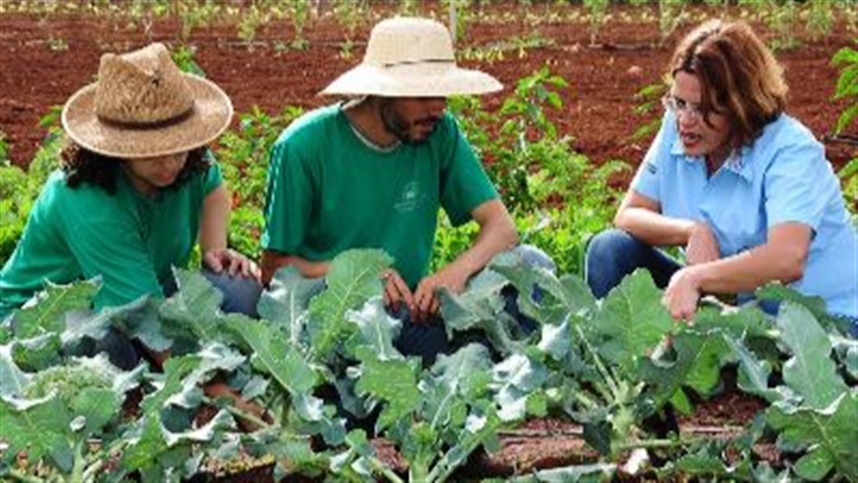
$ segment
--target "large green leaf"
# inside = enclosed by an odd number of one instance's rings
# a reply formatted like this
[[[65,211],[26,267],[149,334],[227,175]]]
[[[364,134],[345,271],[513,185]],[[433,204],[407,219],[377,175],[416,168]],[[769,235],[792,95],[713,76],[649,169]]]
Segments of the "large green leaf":
[[[776,322],[781,331],[781,338],[789,347],[794,355],[784,365],[782,370],[784,382],[804,398],[805,403],[816,409],[821,409],[828,406],[848,388],[837,373],[835,362],[831,358],[832,348],[828,335],[821,327],[808,309],[790,302],[783,302]]]
[[[688,385],[702,395],[710,395],[720,380],[721,359],[724,352],[729,350],[721,337],[716,333],[700,333],[690,330],[682,330],[672,338],[672,345],[676,356],[670,360],[648,358],[642,359],[640,367],[642,380],[650,383],[650,394],[655,402],[655,409],[659,409],[663,404],[667,402],[682,385]]]
[[[504,310],[505,303],[500,291],[508,284],[505,277],[491,270],[483,270],[470,280],[464,292],[460,294],[454,294],[445,289],[440,290],[441,306],[441,313],[444,320],[448,338],[452,339],[455,331],[466,331],[474,329],[481,329],[486,335],[495,348],[503,353],[510,353],[518,351],[523,348],[521,343],[515,340],[512,335],[512,331],[517,329],[517,323]]]
[[[62,339],[63,345],[71,343],[83,337],[99,340],[105,337],[114,320],[125,317],[129,313],[141,310],[148,304],[149,296],[145,295],[127,304],[115,307],[107,307],[97,311],[81,311],[76,313],[68,314],[65,329],[62,333]]]
[[[493,381],[491,386],[495,391],[495,400],[500,408],[498,415],[503,421],[513,421],[523,419],[526,413],[527,398],[534,392],[541,388],[548,377],[548,372],[545,366],[538,361],[524,354],[514,354],[497,364],[492,369]]]
[[[555,360],[562,361],[570,351],[571,335],[568,319],[559,325],[546,324],[542,326],[541,336],[537,347],[543,352],[547,353]]]
[[[309,309],[310,317],[308,326],[312,350],[323,359],[331,358],[337,345],[347,339],[354,327],[345,321],[345,312],[362,306],[369,298],[381,295],[383,288],[380,278],[381,272],[392,264],[392,259],[381,250],[347,250],[332,260],[326,278],[327,289],[311,300]]]
[[[788,404],[777,403],[768,409],[767,413],[769,424],[780,432],[779,443],[794,448],[807,448],[807,452],[797,463],[794,469],[800,477],[815,481],[819,481],[827,475],[832,468],[839,474],[853,481],[858,481],[858,433],[855,429],[855,425],[858,420],[858,394],[851,392],[842,394],[825,409],[816,409],[803,407],[797,408]]]
[[[200,364],[190,373],[183,378],[181,390],[167,399],[165,403],[190,409],[198,407],[202,402],[203,391],[201,387],[219,373],[231,373],[245,361],[245,357],[234,350],[218,342],[212,342],[207,345],[199,352],[194,355],[200,358]]]
[[[220,340],[221,335],[220,308],[223,298],[222,292],[215,287],[198,271],[175,269],[174,274],[178,289],[175,293],[161,305],[160,314],[166,335],[186,337],[201,344],[215,340]]]
[[[289,342],[281,329],[271,325],[263,320],[253,324],[237,323],[228,322],[229,328],[242,336],[245,341],[252,349],[251,363],[256,367],[268,373],[285,389],[293,396],[309,393],[315,386],[317,382],[317,376],[315,371],[302,356]]]
[[[91,302],[101,285],[100,277],[87,281],[83,281],[67,285],[56,285],[46,281],[45,290],[36,296],[36,304],[32,306],[28,303],[25,307],[14,311],[12,321],[12,325],[16,338],[28,338],[48,332],[62,333],[66,327],[66,313],[77,310],[89,310]]]
[[[137,310],[126,313],[122,320],[122,330],[131,338],[136,338],[148,348],[155,352],[163,352],[170,348],[173,344],[173,340],[165,334],[159,314],[161,305],[165,302],[158,299],[148,298],[145,304]]]
[[[480,344],[473,343],[466,346],[451,355],[440,355],[428,373],[425,373],[420,385],[423,389],[424,401],[422,416],[430,424],[433,429],[439,431],[445,428],[454,428],[464,423],[468,405],[479,404],[479,400],[487,399],[489,395],[488,386],[491,381],[491,370],[492,365],[489,353],[486,347]]]
[[[594,340],[599,352],[610,361],[618,365],[627,373],[633,372],[640,358],[645,357],[648,351],[654,347],[667,335],[673,331],[674,324],[669,314],[661,303],[662,293],[654,284],[649,273],[644,270],[637,270],[625,279],[608,294],[590,326],[604,340],[601,344]]]
[[[56,466],[64,473],[71,471],[72,451],[66,436],[70,430],[69,425],[72,419],[63,401],[54,395],[49,395],[44,398],[32,401],[14,400],[5,398],[0,399],[0,439],[10,444],[7,451],[14,455],[25,450],[29,461],[37,462],[48,455]]]
[[[12,347],[15,343],[0,346],[0,397],[22,396],[24,387],[28,384],[30,377],[19,368],[15,363],[12,357]]]
[[[306,323],[307,313],[311,298],[321,292],[325,285],[323,279],[308,279],[302,276],[296,268],[290,265],[282,268],[277,271],[271,281],[268,289],[263,292],[258,303],[258,312],[260,316],[286,328],[291,342],[297,345],[301,340],[302,334]]]
[[[360,345],[371,347],[375,352],[380,360],[402,359],[403,357],[394,346],[393,343],[399,333],[401,322],[387,314],[381,297],[372,298],[359,310],[350,310],[345,315],[347,320],[356,324],[359,330],[354,338],[354,343]]]
[[[408,417],[419,409],[422,404],[422,395],[418,388],[417,379],[420,368],[420,361],[416,359],[380,359],[375,351],[367,347],[360,347],[357,351],[357,355],[361,362],[361,375],[355,387],[359,395],[370,395],[376,398],[387,402],[379,416],[376,426],[378,430],[384,429],[402,418]]]
[[[28,372],[37,372],[59,363],[60,357],[61,342],[58,334],[52,332],[26,339],[16,339],[12,344],[12,356],[18,367]]]
[[[113,420],[118,419],[122,404],[122,396],[111,389],[97,388],[84,388],[70,403],[70,409],[75,417],[83,417],[85,425],[80,433],[83,438],[88,438],[91,434],[100,432],[104,426]]]
[[[175,356],[168,359],[164,365],[164,372],[161,378],[155,382],[156,386],[158,390],[144,398],[141,402],[140,406],[144,412],[144,416],[148,418],[159,420],[158,414],[172,396],[182,390],[184,378],[193,372],[201,364],[201,358],[194,355],[186,356]]]
[[[531,266],[523,262],[519,259],[497,258],[490,264],[491,269],[505,276],[519,292],[518,303],[521,312],[542,324],[558,325],[564,321],[569,313],[576,313],[595,310],[596,302],[585,282],[579,277],[572,275],[565,275],[558,278],[548,270]],[[533,300],[532,295],[534,287],[538,287],[540,298],[538,302]]]

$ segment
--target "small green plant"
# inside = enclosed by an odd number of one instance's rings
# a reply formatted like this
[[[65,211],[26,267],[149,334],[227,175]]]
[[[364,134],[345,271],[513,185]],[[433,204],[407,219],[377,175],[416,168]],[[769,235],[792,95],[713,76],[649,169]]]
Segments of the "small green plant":
[[[640,89],[634,96],[640,102],[633,110],[635,114],[643,118],[640,125],[632,135],[631,139],[637,141],[649,136],[659,129],[661,121],[661,101],[663,97],[669,91],[669,84],[665,78],[663,81],[647,85]]]
[[[673,32],[685,22],[687,15],[685,12],[686,0],[659,0],[659,23],[660,39],[659,46],[662,47]]]
[[[767,27],[771,29],[775,36],[770,42],[770,47],[775,51],[788,50],[796,47],[799,43],[795,35],[796,23],[798,16],[798,6],[794,0],[784,0],[782,3],[775,0],[768,0],[767,7],[763,15],[763,20]]]
[[[8,153],[9,147],[6,138],[6,134],[2,131],[0,131],[0,163],[8,163]]]
[[[844,136],[844,131],[853,124],[858,115],[858,51],[849,47],[843,47],[832,57],[832,64],[840,67],[840,72],[835,89],[834,100],[843,99],[847,101],[847,106],[837,119],[834,131],[835,135]],[[858,162],[858,153],[838,173],[843,185],[843,194],[848,208],[852,211],[853,215],[858,214]],[[858,134],[853,134],[844,140],[858,146]]]
[[[55,52],[60,51],[64,51],[68,50],[68,45],[67,41],[60,37],[55,37],[51,35],[46,42],[49,49],[50,50]]]
[[[563,109],[562,97],[555,89],[563,89],[568,85],[563,78],[552,74],[546,67],[519,81],[514,93],[507,97],[498,113],[488,113],[481,108],[478,100],[471,98],[456,98],[450,100],[450,110],[456,114],[469,140],[483,161],[489,175],[501,193],[505,203],[513,213],[524,242],[542,247],[565,272],[581,274],[583,256],[589,237],[608,226],[612,219],[618,191],[606,187],[610,178],[619,171],[627,168],[624,163],[608,162],[597,168],[584,156],[574,151],[571,137],[559,135],[556,127],[549,118],[547,109]],[[476,226],[453,230],[442,218],[434,253],[433,266],[437,268],[449,262],[465,249],[476,234]]]
[[[183,44],[173,49],[171,56],[175,64],[184,72],[193,74],[201,77],[205,77],[205,73],[203,70],[195,60],[196,52],[196,47],[191,45]]]
[[[835,127],[835,135],[843,132],[858,116],[858,51],[849,47],[842,47],[833,57],[831,63],[840,68],[840,72],[835,89],[834,100],[846,99],[849,103],[844,111],[840,115],[837,120]]]
[[[607,12],[610,2],[609,0],[583,0],[584,7],[587,10],[590,33],[590,45],[595,45],[599,33],[607,19]]]
[[[305,0],[287,0],[287,7],[289,16],[291,19],[294,31],[292,40],[290,43],[290,47],[295,50],[305,50],[309,47],[309,43],[304,34],[304,28],[310,13],[309,2]]]
[[[266,22],[266,20],[256,5],[252,5],[248,10],[244,11],[238,24],[238,36],[245,44],[248,50],[253,50],[253,44],[258,28]]]
[[[807,17],[806,28],[811,40],[815,41],[826,37],[830,32],[832,28],[834,18],[832,0],[810,0],[807,5]]]

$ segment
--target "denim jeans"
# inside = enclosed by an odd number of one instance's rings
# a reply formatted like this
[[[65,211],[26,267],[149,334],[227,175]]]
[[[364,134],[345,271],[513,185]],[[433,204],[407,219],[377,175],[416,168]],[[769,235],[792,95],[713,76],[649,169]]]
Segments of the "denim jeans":
[[[586,252],[585,280],[596,298],[604,298],[612,288],[619,284],[623,278],[638,268],[648,269],[658,287],[662,288],[666,287],[672,275],[681,268],[680,264],[660,250],[641,241],[624,231],[616,229],[609,229],[598,234],[591,240]],[[739,304],[754,303],[763,311],[773,316],[778,314],[779,302],[770,300],[755,300],[752,296],[745,294],[738,297]],[[848,322],[851,337],[858,337],[858,320],[847,316],[835,316]]]
[[[617,229],[610,229],[597,234],[590,242],[586,251],[585,272],[585,280],[596,298],[603,298],[628,275],[638,268],[645,268],[650,272],[656,285],[661,288],[665,288],[669,282],[672,275],[682,266],[662,251],[641,241],[624,231]]]
[[[240,313],[255,318],[257,317],[256,306],[263,287],[256,280],[239,276],[230,277],[226,272],[216,273],[203,268],[200,273],[214,286],[220,290],[223,295],[221,310],[226,313]],[[112,364],[124,370],[130,370],[138,365],[142,357],[142,349],[118,330],[111,328],[105,337],[95,342],[94,353],[106,352]],[[173,295],[178,288],[175,281],[172,277],[161,286],[166,297]]]
[[[468,333],[458,334],[455,341],[448,340],[444,323],[440,316],[435,316],[422,323],[416,323],[411,320],[410,313],[404,306],[397,312],[389,312],[391,316],[397,318],[402,321],[402,328],[399,336],[393,345],[405,356],[418,356],[422,358],[425,365],[431,365],[439,354],[449,354],[472,342],[488,343],[481,333]],[[529,333],[537,328],[537,323],[519,312],[517,303],[518,291],[509,285],[501,293],[504,299],[505,311],[514,318],[525,333]],[[525,263],[533,267],[544,268],[552,272],[556,271],[556,266],[552,259],[541,250],[531,245],[522,245],[511,250],[520,255]],[[538,287],[531,296],[537,301],[540,296]]]

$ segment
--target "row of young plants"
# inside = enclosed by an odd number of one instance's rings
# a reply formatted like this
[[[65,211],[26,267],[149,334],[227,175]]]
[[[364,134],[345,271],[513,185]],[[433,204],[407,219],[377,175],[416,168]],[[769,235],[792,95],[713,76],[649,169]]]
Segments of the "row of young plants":
[[[46,18],[51,15],[74,14],[98,15],[107,18],[116,28],[141,29],[151,43],[155,21],[175,18],[181,27],[176,30],[177,42],[187,43],[194,31],[218,24],[235,25],[237,38],[249,48],[255,48],[260,30],[277,22],[288,21],[291,35],[272,42],[274,52],[305,50],[311,45],[306,33],[309,23],[323,17],[332,17],[346,32],[341,42],[341,57],[351,57],[354,47],[357,28],[370,26],[384,14],[445,16],[456,39],[465,38],[469,26],[481,24],[500,24],[525,18],[529,25],[538,26],[547,23],[582,24],[589,27],[591,45],[596,45],[603,27],[612,22],[657,23],[659,31],[657,46],[661,47],[678,27],[702,21],[711,14],[694,8],[700,1],[686,0],[630,0],[623,2],[612,0],[550,1],[519,0],[517,8],[499,12],[490,6],[500,3],[484,0],[445,0],[426,6],[414,0],[389,1],[382,9],[374,8],[369,0],[257,0],[237,3],[208,0],[130,0],[123,2],[96,0],[85,2],[55,1],[0,0],[0,13],[11,12],[36,14]],[[703,0],[706,7],[723,9],[723,14],[763,24],[774,34],[770,42],[774,49],[788,49],[798,45],[797,32],[802,29],[811,40],[822,39],[830,33],[837,18],[842,18],[852,32],[858,31],[858,7],[850,0]],[[48,44],[52,50],[67,49],[65,39],[50,37]],[[617,10],[619,4],[628,4],[637,10]]]
[[[393,343],[401,327],[382,307],[380,274],[392,261],[382,251],[354,250],[337,256],[325,281],[304,279],[291,268],[280,270],[259,304],[260,321],[218,311],[221,295],[197,272],[177,271],[178,293],[165,301],[143,298],[123,307],[92,313],[88,308],[99,281],[49,287],[36,304],[15,312],[0,328],[0,477],[29,481],[120,481],[131,476],[146,481],[178,481],[242,456],[274,465],[274,476],[330,476],[342,481],[446,481],[479,448],[498,449],[499,433],[533,417],[556,417],[579,423],[593,456],[584,464],[514,475],[514,481],[597,481],[631,471],[640,478],[725,478],[748,481],[858,479],[858,448],[853,422],[858,418],[858,342],[844,337],[837,321],[826,316],[819,300],[807,299],[776,285],[758,291],[759,298],[784,301],[776,320],[755,308],[702,308],[692,324],[675,324],[659,302],[661,295],[646,272],[636,272],[598,303],[578,276],[560,276],[527,265],[510,253],[499,257],[459,295],[443,293],[442,311],[449,337],[483,341],[466,344],[427,367],[397,351]],[[738,388],[766,404],[742,430],[727,437],[706,438],[660,422],[673,410],[693,413],[693,401],[718,392],[723,367],[738,367]],[[77,356],[84,340],[101,338],[112,328],[130,335],[151,351],[173,354],[160,369],[146,362],[127,372],[112,367],[103,355]],[[262,418],[205,395],[200,386],[214,379],[222,380],[268,411]],[[510,285],[519,290],[518,308],[534,321],[535,331],[526,334],[505,310],[502,292]],[[391,442],[407,465],[407,475],[379,456],[371,440],[379,437]],[[123,400],[134,391],[143,394],[136,417],[123,410]],[[757,454],[761,444],[775,444],[781,456],[772,464]],[[194,418],[203,405],[216,408],[208,422]],[[238,424],[254,426],[253,432],[237,431]],[[631,454],[644,465],[628,466]]]

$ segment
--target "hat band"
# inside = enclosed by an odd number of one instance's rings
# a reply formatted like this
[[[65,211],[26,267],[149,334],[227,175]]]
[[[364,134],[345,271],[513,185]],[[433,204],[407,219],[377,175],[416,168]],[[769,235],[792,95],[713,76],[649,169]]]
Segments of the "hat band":
[[[177,125],[191,118],[194,112],[194,105],[179,115],[167,119],[151,122],[133,122],[119,121],[99,115],[97,117],[101,123],[111,127],[126,129],[143,130],[155,130]]]
[[[395,67],[404,65],[427,64],[439,64],[443,63],[454,64],[456,59],[440,58],[438,59],[427,59],[409,60],[387,63],[383,63],[381,66],[385,68]]]

